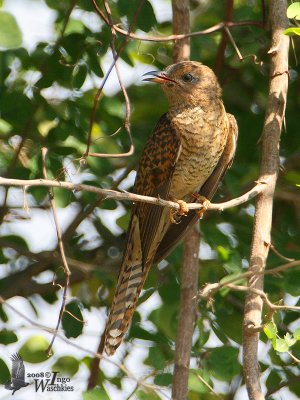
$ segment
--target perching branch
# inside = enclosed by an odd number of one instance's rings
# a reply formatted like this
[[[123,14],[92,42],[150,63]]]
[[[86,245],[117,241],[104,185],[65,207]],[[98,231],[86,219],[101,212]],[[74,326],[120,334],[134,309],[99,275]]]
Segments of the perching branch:
[[[103,199],[127,200],[135,202],[144,202],[179,210],[180,208],[179,204],[175,202],[153,197],[140,195],[132,193],[100,188],[90,185],[80,184],[76,184],[69,182],[55,180],[37,179],[28,180],[16,179],[12,179],[0,177],[0,186],[12,186],[29,188],[27,187],[57,187],[76,192],[84,191],[97,194],[103,197]],[[240,205],[248,201],[264,191],[268,185],[268,180],[264,180],[259,182],[250,190],[241,196],[226,202],[218,203],[210,203],[207,208],[210,210],[220,211]],[[187,206],[189,210],[198,210],[204,207],[200,203],[194,202],[196,203],[188,203]]]
[[[270,0],[270,20],[272,31],[272,43],[269,51],[270,57],[269,95],[261,141],[262,151],[260,172],[261,180],[269,179],[267,189],[257,197],[249,271],[254,274],[249,280],[249,287],[254,290],[248,292],[246,299],[244,315],[243,340],[244,377],[250,400],[264,400],[260,384],[260,373],[258,361],[258,350],[259,332],[253,332],[252,327],[261,326],[262,310],[262,298],[255,290],[263,291],[263,272],[265,268],[269,248],[272,219],[273,197],[279,169],[279,152],[280,136],[285,113],[286,100],[288,85],[288,60],[289,38],[283,34],[284,29],[288,27],[288,21],[286,16],[287,0]]]

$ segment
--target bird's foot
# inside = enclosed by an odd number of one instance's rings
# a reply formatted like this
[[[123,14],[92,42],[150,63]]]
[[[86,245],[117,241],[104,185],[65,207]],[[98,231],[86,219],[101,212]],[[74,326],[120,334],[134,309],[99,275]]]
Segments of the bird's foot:
[[[186,202],[182,200],[177,200],[171,199],[174,201],[179,205],[179,209],[177,210],[171,209],[170,214],[170,219],[171,223],[176,223],[177,225],[180,221],[180,217],[183,216],[187,215],[187,214],[189,210]]]
[[[196,212],[200,219],[202,219],[204,214],[207,210],[208,209],[211,202],[205,197],[200,195],[201,194],[195,193],[194,192],[193,197],[196,198],[197,202],[202,203],[202,208]]]
[[[185,215],[187,214],[189,210],[186,202],[182,200],[177,200],[177,202],[179,206],[179,210],[177,212],[180,216]]]

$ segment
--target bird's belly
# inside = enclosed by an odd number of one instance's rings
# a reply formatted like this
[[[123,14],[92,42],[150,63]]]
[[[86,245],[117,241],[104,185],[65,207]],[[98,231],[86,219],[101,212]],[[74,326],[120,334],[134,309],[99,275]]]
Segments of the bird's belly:
[[[187,146],[183,145],[181,153],[177,161],[170,189],[170,196],[178,199],[185,199],[185,197],[197,192],[202,186],[212,173],[218,162],[221,156],[225,146],[227,135],[216,135],[215,139],[201,144],[196,147],[191,145]]]

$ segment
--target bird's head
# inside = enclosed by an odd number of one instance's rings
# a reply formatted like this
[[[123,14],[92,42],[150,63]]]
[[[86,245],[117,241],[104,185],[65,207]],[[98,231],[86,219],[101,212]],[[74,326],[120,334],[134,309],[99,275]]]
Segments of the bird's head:
[[[148,81],[158,83],[160,84],[168,100],[170,107],[175,106],[179,104],[193,106],[201,104],[201,99],[208,99],[221,98],[221,89],[216,76],[212,70],[199,62],[191,61],[184,61],[169,66],[160,72],[156,71],[152,71],[145,74],[146,75],[150,75],[150,77],[144,78],[144,81]]]

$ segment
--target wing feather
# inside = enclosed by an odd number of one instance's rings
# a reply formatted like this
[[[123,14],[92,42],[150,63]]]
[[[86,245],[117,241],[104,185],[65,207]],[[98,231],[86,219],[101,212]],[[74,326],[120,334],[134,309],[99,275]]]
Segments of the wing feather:
[[[162,237],[166,219],[170,211],[156,205],[139,202],[134,205],[126,240],[124,254],[114,298],[105,331],[105,337],[103,341],[103,345],[107,354],[113,354],[121,342],[127,330],[138,301],[139,296],[145,281],[153,259]],[[167,199],[176,162],[180,148],[180,141],[175,132],[166,113],[159,121],[152,135],[147,142],[141,160],[134,187],[134,193]]]

